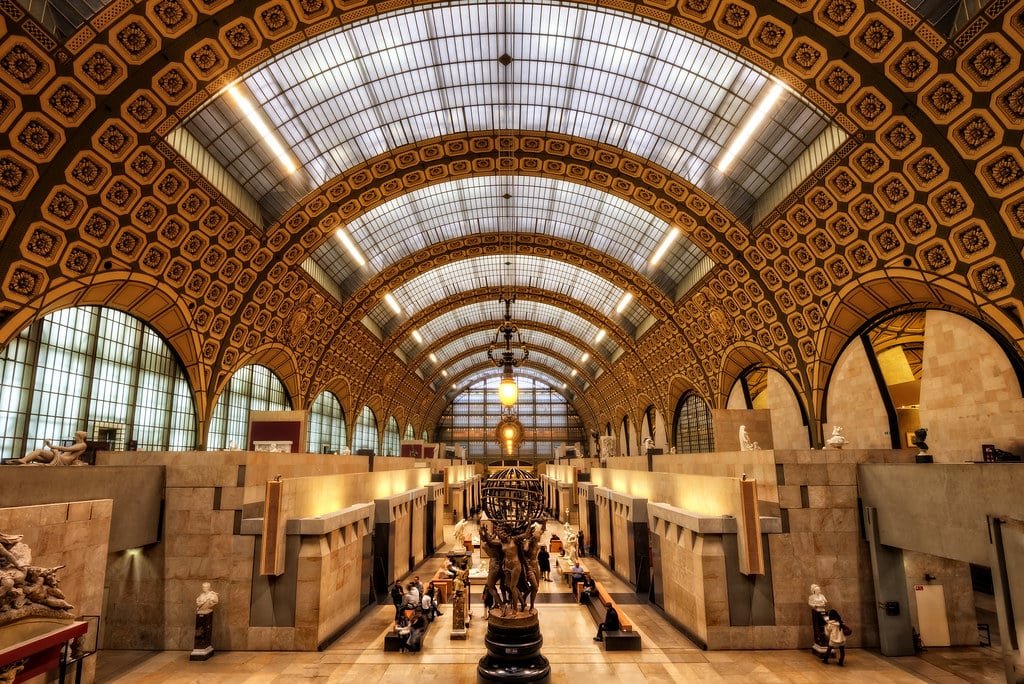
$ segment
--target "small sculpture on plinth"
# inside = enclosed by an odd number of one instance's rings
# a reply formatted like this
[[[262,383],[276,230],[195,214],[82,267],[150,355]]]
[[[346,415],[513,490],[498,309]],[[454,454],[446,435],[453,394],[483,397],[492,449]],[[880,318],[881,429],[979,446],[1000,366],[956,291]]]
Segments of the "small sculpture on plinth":
[[[483,503],[486,516],[480,523],[481,549],[491,558],[485,593],[493,607],[487,612],[488,626],[485,640],[489,653],[480,659],[477,670],[479,682],[543,682],[550,678],[550,665],[540,651],[543,642],[535,602],[541,577],[538,555],[544,528],[543,495],[539,480],[530,473],[518,468],[507,468],[489,477],[483,488]],[[572,529],[566,521],[566,530]]]
[[[812,651],[820,657],[823,657],[828,648],[828,638],[825,631],[825,625],[828,614],[829,604],[819,585],[811,583],[810,588],[811,593],[808,598],[808,604],[812,611],[812,620],[813,638]]]
[[[210,582],[203,582],[202,591],[196,598],[196,607],[195,636],[194,647],[190,655],[190,660],[206,660],[212,656],[214,650],[212,645],[213,609],[219,602],[219,593],[212,591]]]
[[[928,429],[922,427],[915,430],[914,434],[913,445],[919,448],[919,456],[927,455],[928,448],[929,448],[926,442],[928,431]]]
[[[832,435],[826,442],[828,447],[836,449],[841,449],[849,443],[842,433],[844,429],[838,425],[833,427]]]
[[[746,451],[759,450],[761,449],[758,443],[754,441],[752,441],[747,432],[745,425],[741,425],[739,429],[739,433],[740,451]]]

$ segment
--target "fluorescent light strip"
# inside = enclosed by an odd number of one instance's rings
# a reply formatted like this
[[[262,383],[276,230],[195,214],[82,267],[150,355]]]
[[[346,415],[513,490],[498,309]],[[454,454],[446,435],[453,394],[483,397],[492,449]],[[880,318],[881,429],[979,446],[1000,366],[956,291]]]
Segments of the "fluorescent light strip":
[[[585,363],[589,360],[590,356],[588,352],[584,352],[580,359],[581,363]]]
[[[633,298],[632,293],[626,292],[618,304],[615,310],[617,314],[622,314],[629,305]]]
[[[606,335],[606,330],[602,328],[599,330],[594,339],[594,343],[599,343],[603,340]]]
[[[364,266],[366,262],[360,252],[344,229],[339,228],[336,232],[336,235],[357,265],[360,266]]]
[[[386,293],[384,296],[384,300],[395,314],[400,314],[402,310],[400,306],[397,301],[391,293]]]
[[[435,353],[430,353],[429,356],[430,361],[435,364],[439,361]]]
[[[650,260],[650,265],[656,265],[679,236],[680,232],[679,228],[673,226],[666,234]]]
[[[757,131],[763,124],[768,114],[778,101],[783,93],[783,87],[778,81],[773,81],[769,90],[735,136],[727,149],[716,166],[722,173],[727,172],[738,155],[747,145]]]
[[[411,335],[416,342],[418,344],[422,345],[424,341],[422,336],[418,330],[412,329]]]
[[[283,145],[278,135],[268,126],[263,117],[253,104],[241,91],[237,85],[231,85],[228,90],[236,105],[247,119],[258,135],[277,158],[289,175],[293,173],[299,168]]]

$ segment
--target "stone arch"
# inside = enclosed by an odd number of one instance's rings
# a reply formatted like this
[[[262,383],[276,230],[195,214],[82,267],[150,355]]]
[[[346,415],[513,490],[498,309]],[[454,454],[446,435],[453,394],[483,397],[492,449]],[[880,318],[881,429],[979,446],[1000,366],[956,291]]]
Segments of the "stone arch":
[[[293,351],[282,344],[270,343],[257,348],[239,360],[237,364],[229,370],[224,370],[220,375],[220,379],[211,395],[210,410],[237,370],[245,366],[255,364],[267,367],[275,374],[285,387],[292,405],[292,410],[301,410],[306,407],[307,399],[301,392],[299,374]]]

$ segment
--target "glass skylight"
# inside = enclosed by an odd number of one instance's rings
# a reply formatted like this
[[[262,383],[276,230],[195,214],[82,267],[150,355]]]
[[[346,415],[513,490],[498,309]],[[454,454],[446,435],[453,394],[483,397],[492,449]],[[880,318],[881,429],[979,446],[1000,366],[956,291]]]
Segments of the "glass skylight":
[[[547,235],[583,243],[620,261],[654,281],[667,295],[674,296],[678,285],[705,254],[685,238],[677,239],[656,267],[649,266],[650,259],[670,229],[669,224],[646,211],[619,198],[590,187],[542,177],[471,177],[428,187],[398,197],[363,214],[346,227],[370,259],[371,272],[358,266],[337,240],[327,240],[312,257],[347,292],[354,292],[375,273],[419,250],[468,234],[505,232]]]
[[[435,351],[438,361],[437,365],[429,362],[424,367],[425,371],[432,367],[442,367],[451,359],[471,351],[481,351],[486,358],[487,348],[493,339],[493,331],[476,331],[456,340]],[[520,325],[519,330],[524,342],[530,350],[541,348],[554,351],[569,359],[578,359],[583,352],[580,348],[559,337]]]
[[[755,201],[827,125],[825,117],[808,102],[788,91],[752,145],[742,153],[726,175],[714,170],[714,162],[770,79],[763,71],[711,43],[659,23],[603,8],[544,1],[507,3],[471,0],[413,7],[344,26],[303,43],[252,70],[241,79],[306,171],[288,179],[224,97],[217,97],[187,122],[190,131],[260,202],[265,216],[274,221],[306,192],[358,164],[400,146],[448,134],[498,129],[558,132],[610,144],[655,162],[708,191],[739,218],[748,218]],[[498,61],[503,54],[513,58],[507,67]]]
[[[411,316],[439,301],[471,290],[490,289],[497,295],[510,296],[528,286],[564,295],[617,319],[615,308],[625,292],[610,282],[584,269],[553,259],[519,255],[488,255],[449,263],[430,270],[393,289],[392,293],[403,310]],[[387,335],[400,319],[385,302],[381,301],[368,314]],[[635,301],[621,313],[626,330],[631,333],[650,313]],[[513,305],[513,316],[519,321],[519,307]],[[420,332],[429,340],[421,325]],[[503,313],[493,320],[501,321]],[[592,336],[598,330],[592,325]]]
[[[582,342],[593,338],[598,328],[578,315],[548,304],[522,299],[518,299],[512,306],[513,321],[522,329],[529,331],[531,322],[546,324],[560,329]],[[470,304],[441,314],[418,328],[428,344],[467,326],[484,321],[491,321],[496,329],[503,319],[504,306],[495,300]],[[486,346],[493,337],[493,332],[481,331],[473,334],[479,336],[479,343],[486,354]],[[601,348],[606,355],[615,350],[615,345],[606,337],[601,343]],[[539,340],[539,332],[533,331],[529,339],[524,332],[524,340],[530,345],[530,339]],[[415,356],[415,350],[405,348],[403,341],[402,348],[410,359]]]
[[[539,372],[549,371],[560,374],[564,378],[569,379],[572,371],[571,367],[558,359],[540,351],[531,351],[529,366],[524,366],[516,369],[517,374],[520,370],[530,367]],[[449,379],[454,379],[458,382],[459,377],[482,362],[487,360],[485,351],[480,357],[476,355],[463,358],[447,367],[449,374]],[[561,381],[556,381],[552,374],[552,382],[556,382],[560,385]],[[501,374],[501,369],[495,368],[497,374]]]

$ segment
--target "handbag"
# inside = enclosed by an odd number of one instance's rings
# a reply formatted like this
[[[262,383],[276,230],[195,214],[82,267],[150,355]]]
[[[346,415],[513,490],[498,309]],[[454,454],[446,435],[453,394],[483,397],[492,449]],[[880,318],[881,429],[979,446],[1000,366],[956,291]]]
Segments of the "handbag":
[[[847,637],[852,635],[853,631],[849,626],[844,623],[842,625],[841,623],[841,628],[843,635]]]

